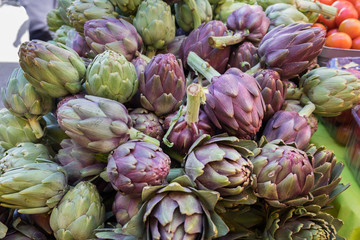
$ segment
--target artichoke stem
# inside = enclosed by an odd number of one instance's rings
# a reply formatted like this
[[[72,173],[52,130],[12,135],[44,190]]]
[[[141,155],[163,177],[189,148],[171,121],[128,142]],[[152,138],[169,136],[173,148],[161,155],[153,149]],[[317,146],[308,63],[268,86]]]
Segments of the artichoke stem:
[[[148,58],[150,59],[156,55],[156,49],[152,48],[148,48],[146,52],[147,59]]]
[[[194,26],[193,25],[193,29],[197,29],[201,24],[201,17],[200,17],[198,8],[194,0],[184,0],[185,4],[188,6],[192,13]]]
[[[220,76],[221,74],[214,69],[214,68],[210,66],[211,65],[199,57],[196,53],[192,52],[191,51],[188,55],[187,59],[187,63],[195,72],[199,72],[202,75],[209,81],[211,82],[212,78],[216,76]]]
[[[33,118],[28,119],[30,125],[36,137],[36,138],[40,139],[44,134],[42,127],[41,127],[37,117],[33,117]]]
[[[201,85],[199,84],[194,84],[196,83],[189,85],[187,89],[187,103],[185,120],[190,127],[193,123],[197,123],[199,119],[199,114],[201,102],[201,98],[203,94]]]
[[[168,140],[167,138],[170,134],[175,125],[179,119],[184,113],[184,108],[185,107],[181,106],[177,113],[172,119],[170,123],[169,129],[168,130],[164,136],[163,139],[163,143],[170,148],[173,146],[173,143]]]
[[[258,64],[252,67],[252,68],[245,72],[248,74],[252,75],[261,70],[261,66],[259,62]]]
[[[312,102],[309,101],[303,108],[300,112],[298,112],[299,115],[304,117],[308,117],[312,114],[316,107],[315,106]]]
[[[156,139],[149,136],[139,131],[134,128],[130,128],[128,132],[131,140],[136,140],[136,139],[155,144],[155,145],[160,146],[160,142]]]
[[[313,2],[309,1],[297,0],[295,2],[297,9],[303,12],[309,12],[307,11],[319,13],[327,17],[332,18],[336,16],[337,12],[337,8],[318,2],[320,1]]]
[[[245,29],[247,30],[241,31],[240,31],[232,35],[224,36],[212,36],[208,38],[208,42],[211,47],[214,48],[222,49],[228,46],[234,45],[239,43],[243,41],[249,34],[249,30]]]

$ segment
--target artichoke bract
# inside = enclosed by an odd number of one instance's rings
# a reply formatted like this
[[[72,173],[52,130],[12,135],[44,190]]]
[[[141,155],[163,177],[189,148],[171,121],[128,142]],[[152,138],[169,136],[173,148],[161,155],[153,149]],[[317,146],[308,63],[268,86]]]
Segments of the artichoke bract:
[[[62,25],[59,29],[56,30],[54,37],[54,41],[59,42],[63,44],[66,44],[66,39],[67,41],[68,35],[67,37],[69,31],[73,29],[75,29],[70,26],[66,25]]]
[[[214,209],[216,204],[219,199],[219,193],[212,191],[203,191],[195,189],[194,184],[186,175],[175,179],[169,185],[147,187],[143,189],[142,199],[144,203],[137,214],[124,226],[123,231],[127,234],[131,234],[139,238],[150,239],[211,239],[223,236],[227,234],[228,228],[220,217],[215,213]]]
[[[130,62],[134,65],[138,79],[140,78],[142,72],[144,72],[146,67],[148,64],[150,60],[149,61],[142,56],[139,56],[135,58]]]
[[[9,149],[16,146],[18,144],[24,142],[37,142],[38,140],[35,134],[28,121],[22,118],[14,116],[11,112],[4,108],[0,110],[0,146],[6,149]]]
[[[185,160],[185,172],[196,184],[199,189],[216,191],[220,193],[221,203],[228,207],[234,207],[250,199],[246,199],[244,194],[245,190],[251,186],[253,179],[252,172],[253,166],[249,158],[252,154],[251,150],[244,147],[239,139],[235,137],[215,136],[211,139],[209,135],[203,135],[192,145]],[[255,148],[257,144],[246,142],[250,147],[251,143]]]
[[[33,129],[36,133],[38,138],[44,135],[38,120],[44,115],[51,111],[53,107],[53,99],[49,96],[36,91],[33,85],[28,82],[24,76],[24,72],[20,68],[16,68],[12,73],[8,80],[6,88],[1,88],[1,95],[2,101],[5,107],[9,110],[15,115],[19,117],[23,117],[27,118]]]
[[[191,0],[187,1],[183,1],[175,4],[175,18],[177,23],[184,31],[189,32],[198,27],[201,23],[210,21],[213,17],[212,9],[210,4],[208,0]],[[194,16],[195,13],[198,16]]]
[[[87,68],[85,87],[88,94],[115,100],[121,103],[129,102],[133,96],[134,96],[138,89],[138,80],[136,70],[134,66],[131,62],[128,62],[124,56],[113,51],[108,50],[98,55],[97,55]]]
[[[82,36],[74,29],[74,28],[68,31],[66,42],[65,40],[65,45],[71,48],[76,52],[78,53],[80,57],[86,57],[88,53],[89,55],[90,49],[86,42],[84,37]]]
[[[135,53],[141,49],[142,45],[142,39],[132,24],[122,19],[117,19],[109,17],[103,17],[103,19],[94,19],[86,22],[84,31],[85,39],[88,45],[95,54],[103,53],[106,50],[111,50],[121,54],[125,56],[128,61],[130,61],[135,57]]]
[[[67,15],[71,26],[72,26],[77,30],[80,35],[84,36],[84,25],[88,20],[95,19],[100,19],[104,17],[112,17],[117,18],[118,14],[115,10],[115,8],[110,1],[106,0],[76,0],[71,3],[67,9]]]
[[[287,145],[280,139],[278,139],[268,143],[262,138],[260,142],[260,148],[254,150],[255,157],[252,160],[254,167],[253,171],[256,176],[256,181],[253,187],[255,195],[266,200],[272,207],[283,208],[289,206],[300,206],[310,201],[312,197],[309,193],[313,187],[315,178],[314,173],[314,169],[312,163],[312,156],[307,154],[303,151],[296,148],[296,146]]]
[[[116,218],[118,223],[119,223],[123,226],[134,216],[137,214],[140,208],[141,201],[141,197],[127,194],[124,194],[120,192],[117,192],[113,203],[112,210]]]
[[[57,207],[53,209],[50,218],[50,224],[51,228],[54,232],[55,238],[61,240],[85,240],[95,236],[94,230],[97,228],[102,226],[105,220],[105,207],[95,185],[85,181],[77,184],[74,188],[69,190],[61,200]]]
[[[265,228],[263,239],[271,240],[282,239],[304,239],[308,240],[313,239],[324,239],[329,240],[344,239],[336,234],[343,224],[341,220],[335,218],[329,214],[321,211],[321,207],[316,205],[310,205],[312,206],[297,208],[291,208],[284,210],[279,209],[272,212],[267,220],[266,229]]]
[[[255,65],[259,63],[259,59],[257,53],[257,48],[250,42],[244,42],[238,46],[231,52],[228,64],[230,68],[231,67],[238,68],[242,71],[244,72],[255,66]]]
[[[73,183],[77,182],[82,179],[92,176],[96,176],[102,172],[107,164],[100,162],[100,160],[106,161],[106,156],[96,155],[96,153],[86,148],[81,146],[71,139],[64,139],[61,143],[62,150],[61,148],[55,158],[63,167],[66,171],[68,175],[68,182]]]
[[[227,63],[229,58],[231,47],[227,47],[223,49],[215,49],[211,47],[208,43],[208,37],[213,36],[224,36],[227,31],[227,27],[220,21],[213,21],[206,23],[201,24],[198,28],[192,31],[186,39],[182,42],[180,55],[185,68],[189,68],[187,61],[188,56],[190,52],[194,52],[211,65],[216,70],[221,73],[225,71]]]
[[[151,58],[157,49],[163,49],[169,43],[174,39],[176,27],[175,26],[175,19],[171,12],[170,6],[161,0],[144,0],[140,5],[137,12],[135,17],[133,20],[133,24],[138,32],[141,36],[147,48],[148,53]]]
[[[114,6],[118,7],[121,11],[121,12],[125,13],[129,15],[133,15],[136,13],[139,6],[143,0],[110,0]]]
[[[237,44],[246,39],[255,43],[259,43],[267,32],[270,22],[263,10],[261,6],[255,5],[247,5],[242,6],[231,13],[227,18],[226,25],[228,29],[234,32],[233,35],[224,36],[220,37],[212,36],[208,39],[210,46],[217,48],[224,48],[231,45]]]
[[[19,52],[19,62],[22,69],[23,69],[25,78],[34,86],[37,91],[44,93],[53,97],[58,97],[65,96],[69,94],[74,94],[80,91],[81,87],[81,81],[85,74],[86,69],[83,61],[75,51],[64,45],[56,43],[56,45],[38,40],[34,40],[32,41],[23,43],[20,47]]]
[[[36,144],[29,142],[25,142],[17,145],[17,146],[6,151],[3,156],[0,160],[0,175],[7,171],[14,168],[21,167],[27,164],[32,163],[46,161],[52,159],[47,149],[44,145],[40,144]]]
[[[170,170],[170,157],[163,153],[162,149],[154,144],[145,142],[130,141],[123,144],[118,147],[109,155],[107,167],[106,169],[108,177],[114,189],[127,194],[138,195],[140,196],[144,187],[156,185],[161,185],[164,181]]]
[[[320,54],[324,45],[326,32],[323,29],[315,27],[311,27],[313,24],[303,24],[296,23],[286,26],[278,26],[265,35],[258,48],[258,54],[260,59],[260,63],[263,68],[271,69],[277,71],[280,75],[282,80],[290,79],[301,73],[309,67],[314,59]]]
[[[50,31],[54,32],[58,30],[60,28],[65,24],[66,24],[63,20],[60,15],[60,13],[58,9],[53,9],[49,11],[46,17],[46,21]]]
[[[221,3],[217,5],[215,9],[214,10],[215,19],[218,20],[223,21],[221,22],[226,23],[228,16],[234,11],[245,5],[245,3],[244,2],[240,2],[233,0],[226,0],[224,1],[220,1]]]
[[[164,131],[159,118],[153,113],[148,111],[145,109],[141,108],[137,108],[130,112],[130,116],[132,120],[133,127],[138,130],[151,137],[161,140],[164,134]]]
[[[357,105],[360,100],[360,80],[355,76],[347,71],[323,67],[312,70],[306,74],[303,75],[300,81],[300,86],[304,94],[301,96],[301,104],[307,104],[309,101],[315,104],[314,114],[326,117],[332,117],[340,115],[344,111],[352,108],[352,107]]]
[[[64,169],[54,162],[48,161],[49,162],[33,163],[27,164],[21,167],[9,170],[0,176],[0,200],[1,206],[18,209],[19,213],[30,214],[35,214],[48,212],[57,205],[67,190],[68,187],[67,182],[67,176]]]
[[[155,114],[159,116],[174,112],[178,109],[181,104],[186,92],[185,85],[185,77],[181,61],[176,59],[173,54],[159,54],[152,58],[150,62],[147,66],[144,73],[140,75],[139,90],[141,94],[141,105],[146,109],[155,112]]]
[[[65,24],[70,25],[70,24],[67,14],[67,9],[71,4],[74,0],[58,0],[58,8],[57,8],[59,12],[59,14],[62,19],[65,23]]]
[[[49,147],[51,152],[52,149],[53,150],[53,154],[57,153],[61,148],[60,144],[63,139],[65,139],[69,138],[65,133],[60,127],[57,121],[55,114],[51,113],[49,113],[43,116],[44,121],[45,119],[46,125],[44,129],[45,134],[43,138],[42,139],[42,143]]]
[[[275,71],[267,69],[257,72],[254,76],[261,88],[261,93],[263,97],[266,106],[265,115],[263,121],[266,121],[282,108],[282,106],[285,100],[286,92],[286,86],[280,78],[279,74]]]
[[[167,52],[165,53],[170,53],[174,54],[177,59],[182,57],[180,55],[181,51],[181,47],[182,43],[186,38],[188,36],[182,35],[178,35],[180,36],[176,36],[173,41],[168,44],[165,50]]]

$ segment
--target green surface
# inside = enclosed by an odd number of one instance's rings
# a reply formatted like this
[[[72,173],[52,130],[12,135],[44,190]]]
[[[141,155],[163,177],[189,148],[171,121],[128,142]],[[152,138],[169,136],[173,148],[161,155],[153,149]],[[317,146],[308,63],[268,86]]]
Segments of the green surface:
[[[341,175],[342,177],[342,183],[346,184],[350,183],[351,186],[334,200],[333,204],[335,207],[331,213],[336,217],[341,218],[344,222],[344,226],[339,230],[339,235],[346,238],[348,240],[360,240],[360,188],[345,161],[345,147],[338,144],[335,141],[329,134],[320,122],[318,129],[311,139],[311,143],[313,143],[319,146],[323,145],[327,147],[327,149],[334,151],[336,155],[338,161],[345,163],[344,169]]]

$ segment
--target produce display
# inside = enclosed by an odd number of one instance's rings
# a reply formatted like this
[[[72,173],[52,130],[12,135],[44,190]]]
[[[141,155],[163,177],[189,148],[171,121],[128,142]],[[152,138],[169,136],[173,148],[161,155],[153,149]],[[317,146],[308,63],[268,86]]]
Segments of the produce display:
[[[176,240],[297,239],[344,239],[337,234],[344,222],[329,213],[335,198],[350,186],[340,182],[344,164],[338,161],[331,149],[309,143],[318,126],[317,118],[342,117],[360,102],[360,81],[356,72],[318,66],[315,61],[329,40],[325,30],[312,24],[323,19],[339,22],[339,31],[356,40],[356,32],[347,32],[355,22],[347,23],[337,4],[332,5],[307,0],[59,0],[59,7],[48,14],[47,23],[55,38],[51,41],[34,40],[22,43],[19,50],[20,68],[14,69],[0,95],[5,107],[0,112],[0,239],[45,239],[70,240],[103,239],[125,240],[138,239]]]

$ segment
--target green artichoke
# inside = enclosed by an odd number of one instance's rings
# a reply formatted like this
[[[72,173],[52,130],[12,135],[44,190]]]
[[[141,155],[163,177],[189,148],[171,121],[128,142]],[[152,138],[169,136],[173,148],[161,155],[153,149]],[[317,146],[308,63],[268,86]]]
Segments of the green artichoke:
[[[42,137],[43,132],[39,123],[39,119],[44,115],[51,111],[53,107],[53,99],[49,96],[36,91],[35,87],[27,81],[21,68],[16,68],[13,72],[8,80],[6,88],[1,88],[1,95],[4,106],[16,116],[21,117],[27,118],[38,138]]]
[[[60,13],[58,9],[53,9],[49,11],[46,18],[47,24],[49,28],[50,31],[54,32],[58,30],[59,28],[65,24],[67,23],[61,18]]]
[[[253,153],[245,147],[256,148],[256,143],[254,142],[244,140],[242,141],[235,137],[215,136],[211,139],[209,135],[203,135],[192,145],[185,161],[185,172],[196,184],[198,188],[204,190],[211,190],[219,192],[222,204],[227,207],[233,207],[247,201],[252,201],[253,199],[248,199],[246,195],[244,195],[245,190],[251,186],[253,180],[252,169],[253,171],[253,166],[249,158]]]
[[[71,4],[74,0],[59,0],[57,1],[58,3],[58,8],[57,8],[59,12],[60,17],[62,18],[65,23],[65,24],[70,25],[70,24],[67,14],[67,9]]]
[[[329,214],[320,211],[321,207],[316,205],[312,205],[307,207],[297,207],[283,210],[279,209],[272,212],[267,220],[266,229],[263,238],[265,240],[274,240],[287,239],[291,240],[295,239],[312,240],[339,240],[344,239],[337,235],[337,232],[343,224],[341,220],[333,217]]]
[[[22,118],[16,117],[12,113],[4,108],[0,110],[0,144],[2,148],[9,149],[14,147],[18,144],[24,142],[36,142],[37,138],[35,134],[28,121]]]
[[[50,218],[50,224],[51,228],[54,232],[56,239],[61,240],[84,240],[89,239],[95,236],[94,230],[97,228],[102,226],[105,220],[105,207],[95,185],[89,182],[80,182],[73,188],[69,190],[61,200],[58,206],[53,209]]]
[[[314,185],[314,169],[312,163],[312,156],[296,148],[296,146],[287,145],[280,139],[278,139],[268,143],[262,138],[260,142],[260,147],[254,151],[255,156],[252,161],[254,168],[253,172],[256,176],[256,181],[253,186],[254,191],[256,196],[263,198],[273,207],[281,208],[289,206],[300,206],[308,202],[312,199],[310,192]]]
[[[81,80],[85,74],[86,69],[83,61],[75,51],[65,45],[58,43],[53,44],[37,40],[23,43],[20,47],[19,51],[20,65],[24,72],[24,75],[29,82],[34,86],[37,91],[50,95],[52,97],[59,97],[68,95],[69,93],[74,94],[80,91],[81,87]]]
[[[223,22],[224,23],[228,22],[227,21],[228,16],[234,11],[245,5],[245,4],[246,3],[233,0],[225,0],[224,2],[216,6],[215,11],[214,9],[215,19],[218,20],[219,20]]]
[[[189,32],[201,25],[201,23],[210,21],[213,17],[212,9],[210,4],[208,0],[186,0],[188,1],[183,1],[175,4],[175,18],[177,23],[184,31]],[[195,17],[194,14],[198,14]],[[196,17],[199,19],[195,20]]]
[[[36,144],[29,142],[25,142],[17,145],[17,146],[6,151],[4,155],[0,160],[0,175],[7,171],[11,169],[21,167],[29,163],[42,162],[43,160],[48,161],[51,157],[47,149],[44,145],[40,144]]]
[[[121,12],[125,13],[129,15],[133,15],[136,14],[137,10],[139,6],[143,0],[110,0],[114,6],[118,7],[121,11]]]
[[[43,138],[42,139],[42,143],[49,147],[54,152],[51,154],[55,155],[61,148],[60,143],[65,139],[69,138],[66,134],[60,127],[57,121],[57,119],[53,113],[49,113],[43,116],[43,118],[46,122],[46,126],[44,130],[45,134]]]
[[[88,94],[115,100],[122,103],[130,101],[137,91],[139,83],[134,65],[130,62],[122,55],[111,50],[106,50],[105,52],[98,54],[88,67],[87,69],[85,87]]]
[[[353,106],[357,105],[360,100],[360,80],[355,76],[347,71],[323,67],[312,70],[301,77],[300,86],[304,93],[301,99],[301,104],[306,104],[310,101],[315,104],[316,107],[313,113],[320,116],[329,117],[339,116],[342,112],[352,108]]]
[[[65,45],[66,45],[67,40],[68,36],[68,32],[73,29],[75,29],[72,27],[67,25],[63,25],[58,29],[56,30],[54,38],[54,41],[61,43]]]
[[[19,213],[30,214],[46,213],[56,206],[63,196],[67,189],[67,176],[65,170],[57,164],[51,161],[45,162],[46,161],[39,163],[30,163],[18,168],[11,169],[0,176],[0,200],[1,206],[18,209]]]
[[[67,15],[69,19],[70,24],[77,30],[80,35],[84,36],[84,25],[86,21],[93,19],[100,19],[106,16],[115,18],[119,15],[115,12],[115,8],[110,1],[106,0],[74,0],[71,4],[67,9]]]
[[[171,12],[171,7],[161,0],[146,0],[141,3],[134,19],[133,24],[147,47],[148,54],[152,57],[157,49],[162,49],[175,38],[175,19]]]
[[[143,204],[139,211],[123,228],[124,233],[134,235],[140,239],[197,239],[201,240],[210,239],[223,236],[227,234],[228,228],[220,217],[215,213],[214,209],[216,204],[219,199],[219,193],[212,191],[197,190],[194,183],[186,176],[182,176],[175,179],[168,185],[148,187],[144,188],[142,196]]]

